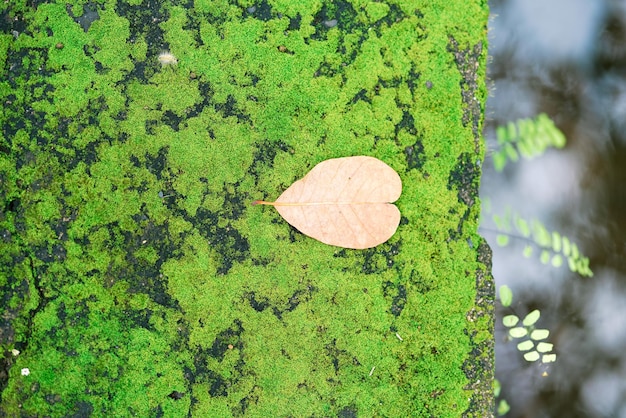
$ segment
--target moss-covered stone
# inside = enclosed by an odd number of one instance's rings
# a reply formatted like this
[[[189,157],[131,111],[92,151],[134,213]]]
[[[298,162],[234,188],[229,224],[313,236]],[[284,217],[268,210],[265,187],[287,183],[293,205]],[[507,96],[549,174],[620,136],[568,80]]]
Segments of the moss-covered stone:
[[[483,150],[480,134],[485,98],[487,1],[294,1],[290,0],[181,2],[102,0],[40,3],[21,1],[3,3],[0,42],[0,125],[0,295],[1,397],[0,415],[13,416],[385,416],[486,417],[492,413],[493,295],[488,249],[476,232],[479,207],[477,193]],[[321,160],[351,155],[373,155],[393,167],[403,179],[403,193],[397,204],[402,214],[401,226],[389,242],[371,250],[357,251],[327,246],[300,234],[283,221],[274,209],[249,206],[254,199],[272,200]],[[159,53],[173,53],[177,64],[160,64]]]

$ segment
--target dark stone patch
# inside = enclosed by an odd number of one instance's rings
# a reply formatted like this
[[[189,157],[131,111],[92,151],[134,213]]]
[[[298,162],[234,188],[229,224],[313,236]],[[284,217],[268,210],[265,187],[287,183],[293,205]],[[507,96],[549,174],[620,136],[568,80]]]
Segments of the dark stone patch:
[[[403,78],[397,77],[393,77],[395,78],[387,79],[387,80],[379,78],[379,83],[376,87],[377,92],[379,92],[381,87],[384,88],[396,88],[404,84],[405,80]],[[384,63],[388,66],[392,66],[394,65],[390,62],[389,62]],[[381,53],[383,53],[383,50],[381,50]]]
[[[277,307],[273,307],[273,312],[276,317],[280,320],[282,319],[282,315],[286,312],[290,312],[296,309],[301,302],[305,302],[311,299],[313,293],[317,291],[317,288],[311,285],[306,286],[308,287],[295,290],[293,294],[289,298],[287,302],[287,306],[281,310]]]
[[[339,373],[340,368],[342,363],[348,363],[351,361],[351,357],[347,351],[342,349],[338,349],[336,345],[336,337],[331,342],[325,345],[325,349],[326,355],[330,358],[334,368],[335,374]]]
[[[326,40],[328,31],[334,27],[338,27],[342,33],[353,33],[358,30],[362,33],[366,26],[361,24],[357,18],[358,15],[350,2],[342,0],[325,3],[318,13],[315,15],[311,25],[315,27],[316,31],[310,38],[314,40]],[[337,22],[333,26],[331,22]]]
[[[318,77],[322,76],[331,78],[335,76],[339,71],[339,69],[336,65],[332,64],[332,65],[326,62],[322,62],[317,69],[314,74],[314,77]]]
[[[289,230],[288,228],[289,240],[290,243],[294,243],[299,241],[303,239],[304,235],[294,227],[290,224],[288,224]],[[278,221],[276,222],[282,222],[280,218],[276,220]]]
[[[268,258],[265,258],[256,257],[252,258],[252,264],[256,266],[266,267],[267,266],[272,262],[272,259]]]
[[[262,0],[261,2],[253,6],[247,8],[246,12],[253,17],[259,20],[266,22],[273,19],[282,17],[282,15],[276,13],[272,10],[272,6],[265,0]]]
[[[120,122],[127,120],[128,115],[126,111],[122,110],[123,111],[119,111],[116,115],[113,115],[113,119]],[[129,104],[129,98],[127,97],[125,103],[127,107]],[[119,134],[128,136],[128,134],[129,133],[123,132]],[[124,141],[119,141],[122,142],[126,142]]]
[[[68,417],[73,418],[87,418],[91,417],[94,411],[93,405],[89,402],[80,400],[82,401],[76,401],[74,408],[74,412]]]
[[[35,247],[34,252],[35,257],[41,261],[45,263],[51,263],[55,261],[61,261],[65,260],[66,256],[66,251],[63,245],[59,243],[53,244],[47,243],[49,244]]]
[[[268,300],[264,298],[260,300],[257,297],[255,292],[248,292],[242,297],[248,301],[250,305],[255,311],[260,312],[261,312],[268,308],[270,304],[269,304]]]
[[[388,298],[391,297],[391,302],[390,313],[397,317],[400,315],[406,304],[407,298],[407,294],[405,286],[401,284],[397,284],[389,281],[387,281],[382,284],[383,291],[383,295]]]
[[[70,346],[65,347],[65,342],[70,329],[77,327],[87,328],[89,325],[89,316],[90,310],[86,302],[91,302],[96,301],[96,297],[92,295],[87,298],[88,299],[73,300],[69,308],[64,302],[60,302],[57,308],[57,316],[61,324],[50,329],[47,333],[51,340],[59,342],[59,348],[61,348],[65,351],[67,355],[74,355],[72,351],[68,351]]]
[[[68,171],[76,168],[81,161],[88,167],[97,161],[98,157],[98,148],[100,145],[102,140],[107,138],[103,135],[100,140],[96,139],[90,142],[82,148],[73,148],[74,153],[73,157],[62,157],[59,153],[58,155],[66,160],[67,168]],[[110,144],[114,141],[108,137]]]
[[[173,341],[171,347],[172,352],[180,352],[188,350],[188,344],[190,332],[190,328],[188,322],[181,318],[176,321],[175,325],[177,332],[177,337]]]
[[[422,294],[426,293],[432,290],[436,286],[432,280],[427,280],[420,274],[418,270],[412,270],[410,274],[408,279],[412,286],[415,290]]]
[[[370,104],[371,104],[371,101],[367,95],[367,91],[366,89],[362,89],[351,99],[350,103],[355,105],[358,101],[362,100]]]
[[[88,2],[81,7],[83,7],[83,11],[82,15],[78,16],[74,15],[72,11],[72,7],[70,4],[66,4],[66,10],[68,14],[75,22],[79,24],[86,34],[89,29],[92,23],[100,18],[98,11],[98,5],[91,2]]]
[[[258,178],[261,171],[261,167],[268,169],[272,169],[274,160],[278,152],[293,152],[293,148],[284,142],[282,141],[276,141],[265,140],[256,142],[253,161],[247,172],[255,178],[255,183],[258,183]]]
[[[8,244],[12,242],[12,236],[11,232],[7,229],[3,229],[1,230],[0,231],[0,239],[6,244]],[[4,218],[4,214],[2,212],[0,215],[0,218]]]
[[[187,11],[187,20],[182,29],[188,33],[190,33],[193,35],[196,47],[200,48],[204,46],[204,43],[201,36],[200,27],[200,22],[203,21],[203,17],[194,9],[192,0],[190,0],[191,5],[190,3],[189,7],[186,7]]]
[[[161,405],[159,405],[156,407],[151,409],[151,416],[153,416],[156,418],[163,418],[164,416],[164,414],[163,409]]]
[[[415,121],[413,117],[407,109],[403,110],[403,115],[401,121],[395,126],[395,130],[396,136],[400,131],[404,131],[408,133],[413,136],[417,136],[417,131],[415,127]],[[423,145],[421,150],[423,153]]]
[[[357,418],[358,416],[358,410],[356,406],[354,405],[349,405],[351,406],[346,406],[341,409],[338,413],[338,418]]]
[[[318,290],[317,288],[309,284],[304,288],[296,289],[285,303],[277,304],[273,304],[266,298],[262,296],[260,298],[254,291],[245,293],[243,297],[255,311],[262,312],[266,309],[271,308],[273,314],[280,320],[282,320],[282,316],[287,312],[291,312],[297,308],[301,302],[305,302],[311,300],[312,294]]]
[[[197,116],[203,111],[205,107],[212,106],[212,100],[214,93],[210,83],[200,80],[199,79],[197,86],[202,101],[196,103],[188,109],[186,109],[185,120],[187,120]],[[214,139],[214,135],[209,131],[211,139]]]
[[[63,401],[60,395],[56,394],[47,394],[44,396],[44,400],[50,405],[54,405]]]
[[[228,95],[226,103],[217,103],[213,105],[217,113],[221,113],[224,118],[233,116],[237,118],[239,122],[245,122],[249,123],[251,121],[250,116],[246,114],[238,107],[237,102],[234,96]]]
[[[459,201],[470,207],[473,206],[475,197],[478,193],[479,180],[480,176],[480,169],[476,162],[475,157],[467,153],[463,153],[458,157],[456,166],[450,173],[450,174],[447,186],[448,190],[452,190],[456,188],[458,193],[457,196]]]
[[[406,160],[407,167],[407,171],[412,169],[421,170],[426,160],[424,150],[423,144],[421,139],[417,139],[415,143],[412,145],[405,147],[404,152]]]
[[[220,332],[214,341],[210,349],[199,349],[194,356],[194,365],[195,371],[186,368],[185,376],[191,384],[205,382],[209,384],[209,393],[212,397],[223,396],[228,396],[228,388],[235,386],[244,375],[244,363],[241,356],[237,361],[234,367],[234,371],[229,378],[225,378],[217,372],[208,368],[209,360],[209,356],[221,362],[224,358],[224,353],[231,348],[228,345],[237,346],[241,352],[243,349],[240,339],[240,335],[244,330],[241,322],[237,319],[230,327]]]
[[[230,409],[234,417],[235,416],[245,416],[247,410],[250,405],[254,405],[258,403],[259,397],[258,392],[251,391],[248,395],[241,399],[238,405]]]
[[[214,251],[218,254],[217,260],[218,265],[217,270],[217,274],[227,274],[235,262],[241,262],[248,258],[249,254],[249,243],[247,239],[240,234],[238,230],[229,223],[223,226],[220,225],[220,221],[225,214],[213,212],[201,207],[196,213],[196,216],[189,219],[195,226],[202,236],[206,238]]]
[[[150,322],[151,318],[154,313],[151,309],[125,309],[124,312],[124,322],[132,327],[141,328],[154,332],[156,331],[155,327]]]
[[[450,231],[451,239],[458,239],[462,234],[462,229],[463,223],[470,217],[470,210],[473,205],[478,194],[479,181],[481,172],[479,165],[476,164],[478,157],[472,155],[468,153],[463,153],[458,157],[456,166],[450,173],[447,186],[448,190],[456,189],[459,202],[465,204],[467,208],[459,218],[459,223],[456,231]]]
[[[334,258],[346,258],[348,257],[348,253],[347,250],[342,248],[335,252],[333,255]]]
[[[460,86],[462,99],[465,106],[463,110],[463,116],[462,120],[463,126],[471,125],[475,146],[475,152],[478,156],[480,152],[480,128],[482,116],[482,104],[477,96],[479,85],[482,81],[478,79],[478,71],[481,60],[483,48],[482,42],[479,42],[471,48],[461,49],[458,43],[454,37],[449,37],[448,51],[453,54],[457,68],[461,76]]]
[[[420,73],[416,71],[415,65],[412,62],[406,81],[407,85],[413,96],[415,96],[417,87],[418,87],[418,82],[420,78]]]
[[[147,134],[151,135],[155,135],[155,128],[159,126],[159,121],[152,119],[147,119],[144,123],[144,127]]]
[[[290,31],[296,31],[300,29],[302,17],[299,13],[295,16],[296,17],[290,18],[290,22],[287,30]]]
[[[209,384],[210,382],[209,394],[213,397],[223,396],[227,396],[228,394],[227,390],[229,386],[228,382],[219,374],[211,370],[207,370],[207,380]]]
[[[183,398],[185,394],[185,393],[177,391],[173,391],[167,396],[170,398],[175,400],[179,400]]]
[[[406,18],[407,16],[397,4],[392,3],[388,3],[389,9],[388,13],[381,19],[374,24],[379,25],[383,23],[390,27]]]
[[[13,277],[11,272],[7,272],[8,280],[6,284],[0,287],[0,304],[3,308],[0,312],[0,345],[4,346],[14,342],[15,330],[15,320],[20,314],[24,304],[28,299],[29,285],[26,280],[19,280],[15,277]],[[0,389],[3,389],[6,385],[8,377],[8,368],[5,375],[2,371],[2,365],[0,362]],[[12,309],[12,301],[19,301],[18,306]],[[6,361],[10,363],[10,357],[6,357]]]
[[[9,212],[16,213],[19,211],[21,204],[21,199],[18,197],[16,197],[5,203],[5,212]],[[2,192],[4,195],[4,190]]]
[[[32,48],[22,48],[19,50],[11,50],[6,59],[7,77],[6,79],[13,90],[19,88],[29,87],[29,97],[35,96],[34,88],[44,85],[41,80],[53,75],[53,70],[46,70],[44,63],[48,61],[48,48]]]
[[[210,356],[219,360],[222,361],[226,352],[230,349],[228,345],[237,346],[241,346],[240,337],[244,330],[241,320],[234,320],[230,327],[220,332],[216,337],[211,347],[208,352]]]
[[[122,83],[135,79],[145,83],[157,70],[157,58],[160,53],[170,48],[164,40],[164,32],[158,23],[168,21],[170,16],[167,7],[164,7],[166,0],[152,0],[136,5],[131,5],[127,2],[122,0],[118,0],[115,6],[115,10],[116,14],[128,20],[130,30],[129,43],[135,43],[137,40],[144,39],[147,45],[146,57],[153,62],[147,66],[139,63],[135,63],[135,67],[125,78]]]
[[[164,6],[165,0],[153,0],[137,5],[131,5],[126,1],[118,0],[115,6],[115,13],[129,21],[130,37],[132,43],[134,39],[141,39],[143,36],[148,46],[148,56],[152,55],[157,56],[163,47],[163,31],[157,23],[169,20],[169,14],[167,10]]]
[[[181,122],[183,119],[170,110],[166,110],[163,114],[161,118],[161,121],[177,132],[179,131],[179,126]]]
[[[471,349],[463,364],[462,368],[469,382],[463,389],[471,391],[470,404],[462,416],[492,416],[495,409],[495,402],[492,385],[494,377],[494,338],[483,339],[479,344],[475,340],[476,331],[466,329],[465,334],[469,336]],[[487,316],[489,320],[487,326],[481,325],[481,330],[494,336],[494,311],[495,291],[494,280],[491,274],[492,260],[492,251],[484,240],[478,245],[477,260],[483,266],[475,271],[476,288],[475,305],[466,315],[468,322],[473,323],[479,318]]]
[[[103,250],[119,248],[125,248],[125,262],[121,264],[111,264],[106,272],[107,281],[105,285],[111,286],[119,280],[124,280],[129,286],[129,292],[146,294],[155,302],[163,306],[179,310],[178,302],[170,296],[167,290],[167,280],[160,272],[162,264],[165,260],[182,256],[178,250],[178,246],[174,244],[166,225],[157,225],[148,219],[144,219],[140,213],[132,217],[137,223],[137,230],[132,231],[122,230],[117,222],[103,226],[108,230],[109,237],[103,244]],[[156,262],[149,262],[135,255],[140,248],[149,245],[157,250],[158,257]]]
[[[379,247],[367,249],[360,252],[363,258],[363,263],[361,269],[362,272],[366,274],[376,274],[393,267],[395,257],[399,254],[401,246],[401,242],[385,245],[384,247]]]
[[[7,57],[5,66],[7,70],[5,79],[12,91],[21,91],[20,96],[8,95],[3,102],[4,114],[0,127],[4,138],[2,148],[9,154],[14,147],[13,140],[19,130],[23,131],[31,140],[30,145],[20,145],[21,149],[15,151],[13,155],[17,162],[16,166],[19,170],[24,163],[24,154],[28,153],[30,148],[37,152],[48,146],[50,140],[53,136],[47,127],[49,117],[43,112],[34,110],[31,105],[36,101],[46,101],[51,102],[54,91],[53,87],[41,80],[53,73],[47,70],[45,63],[49,54],[46,49],[39,48],[23,49],[16,51],[11,50]]]
[[[167,157],[169,150],[169,146],[165,146],[160,148],[156,156],[153,156],[147,153],[145,155],[145,168],[151,173],[160,181],[163,179],[163,174],[165,170],[167,161]]]
[[[331,63],[325,61],[321,62],[319,67],[314,73],[314,77],[324,76],[328,77],[332,77],[340,73],[345,84],[344,68],[354,62],[358,55],[362,44],[367,38],[367,33],[369,26],[364,25],[355,20],[350,20],[340,26],[350,25],[349,29],[344,27],[339,36],[337,52],[341,57],[341,63]],[[340,21],[336,19],[319,20],[321,16],[325,15],[326,6],[325,5],[315,18],[313,24],[319,30],[310,37],[315,40],[326,39],[327,32],[331,27],[327,25],[329,21],[337,22],[338,26]],[[351,40],[349,49],[345,41],[346,34],[358,34],[359,38],[355,43]],[[345,13],[357,15],[349,4],[347,8],[343,7]],[[307,38],[304,42],[308,42]]]
[[[0,32],[7,34],[14,32],[21,33],[25,33],[32,35],[31,31],[27,31],[27,25],[22,13],[17,13],[12,10],[18,6],[18,3],[10,3],[5,4],[3,9],[0,13]],[[36,9],[40,3],[44,1],[32,0],[29,3],[32,7]]]

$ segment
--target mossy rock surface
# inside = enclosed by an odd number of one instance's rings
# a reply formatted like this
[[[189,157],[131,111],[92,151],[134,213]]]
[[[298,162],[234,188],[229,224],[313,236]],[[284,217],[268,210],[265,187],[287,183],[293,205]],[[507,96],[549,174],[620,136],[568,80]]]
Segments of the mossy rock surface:
[[[480,134],[486,92],[485,83],[487,4],[481,0],[349,1],[90,1],[36,2],[15,0],[3,3],[0,42],[0,125],[0,278],[1,416],[338,417],[484,417],[492,414],[493,296],[488,247],[477,233],[479,206],[477,192],[484,149]],[[404,191],[397,204],[403,216],[398,231],[388,242],[370,250],[347,250],[322,244],[293,230],[272,207],[250,206],[254,199],[272,200],[321,160],[352,155],[370,155],[385,161],[401,175]],[[161,65],[158,54],[170,51],[170,64]]]

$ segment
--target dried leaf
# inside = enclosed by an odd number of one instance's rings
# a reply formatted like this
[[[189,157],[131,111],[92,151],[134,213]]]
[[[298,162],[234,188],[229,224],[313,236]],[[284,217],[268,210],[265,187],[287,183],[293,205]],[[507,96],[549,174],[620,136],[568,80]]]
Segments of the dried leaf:
[[[274,202],[257,201],[253,204],[273,205],[285,220],[304,234],[330,245],[355,249],[371,248],[385,242],[395,233],[400,221],[400,212],[393,203],[399,198],[402,188],[400,177],[391,167],[376,158],[365,156],[356,156],[326,160],[315,166],[305,177],[295,182]]]

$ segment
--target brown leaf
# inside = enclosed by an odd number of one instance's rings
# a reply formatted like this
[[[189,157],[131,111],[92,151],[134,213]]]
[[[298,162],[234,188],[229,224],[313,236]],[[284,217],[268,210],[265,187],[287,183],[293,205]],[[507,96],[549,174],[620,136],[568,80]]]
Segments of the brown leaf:
[[[317,165],[304,177],[295,182],[274,202],[257,201],[253,204],[265,204],[274,206],[285,220],[304,234],[330,245],[355,249],[362,249],[374,247],[386,241],[395,233],[400,221],[400,212],[393,203],[399,198],[402,188],[400,177],[390,166],[375,158],[366,155],[325,160]]]

